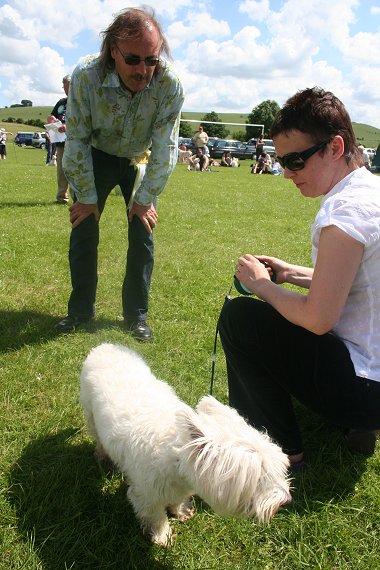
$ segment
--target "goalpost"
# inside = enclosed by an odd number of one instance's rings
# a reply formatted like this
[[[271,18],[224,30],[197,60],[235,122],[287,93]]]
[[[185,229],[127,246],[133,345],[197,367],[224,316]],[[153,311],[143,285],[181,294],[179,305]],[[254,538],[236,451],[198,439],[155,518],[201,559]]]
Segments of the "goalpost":
[[[181,117],[180,121],[185,122],[195,123],[202,124],[200,123],[207,124],[216,124],[223,125],[242,126],[246,127],[249,126],[256,127],[260,127],[262,136],[264,135],[264,125],[262,124],[239,123],[226,122],[212,121],[207,121],[191,119],[182,119]]]

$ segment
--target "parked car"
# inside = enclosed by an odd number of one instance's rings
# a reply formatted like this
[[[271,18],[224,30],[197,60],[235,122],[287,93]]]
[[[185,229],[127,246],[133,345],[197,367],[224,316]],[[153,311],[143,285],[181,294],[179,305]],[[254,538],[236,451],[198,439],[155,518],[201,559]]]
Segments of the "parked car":
[[[15,143],[20,146],[31,146],[32,144],[33,137],[34,133],[32,132],[17,132],[14,139],[14,143]]]
[[[215,143],[218,139],[219,141],[219,137],[209,137],[207,144],[207,145],[209,149],[209,151],[210,151],[212,147]]]
[[[230,152],[235,157],[239,159],[252,159],[252,152],[251,148],[245,143],[239,141],[229,140],[217,139],[214,143],[210,149],[210,154],[211,158],[220,158],[226,152]]]
[[[44,149],[46,148],[46,133],[42,132],[35,132],[33,135],[32,142],[32,146],[37,148]]]

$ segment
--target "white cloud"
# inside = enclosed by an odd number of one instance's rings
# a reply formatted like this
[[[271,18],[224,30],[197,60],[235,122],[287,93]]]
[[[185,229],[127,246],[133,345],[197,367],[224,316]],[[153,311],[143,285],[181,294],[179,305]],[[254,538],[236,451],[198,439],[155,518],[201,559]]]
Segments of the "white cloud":
[[[245,13],[254,21],[270,21],[271,13],[269,4],[269,0],[247,0],[239,5],[239,12]]]
[[[230,28],[228,22],[212,18],[207,12],[201,12],[197,10],[196,12],[189,12],[187,16],[184,20],[178,21],[168,26],[167,35],[170,45],[175,48],[185,43],[201,37],[212,38],[220,38],[230,35]]]
[[[355,120],[380,126],[379,84],[380,42],[379,21],[380,7],[365,0],[321,0],[270,2],[266,0],[235,0],[230,4],[216,0],[155,0],[154,8],[164,27],[187,92],[184,109],[249,112],[264,99],[274,99],[280,104],[297,90],[309,86],[318,85],[331,90],[343,100]],[[66,0],[64,6],[57,0],[9,1],[0,8],[0,77],[1,83],[0,106],[18,102],[23,98],[31,99],[34,105],[53,105],[62,94],[62,77],[71,70],[83,55],[99,51],[99,33],[111,22],[113,15],[125,7],[125,0]],[[127,3],[138,7],[141,0]]]

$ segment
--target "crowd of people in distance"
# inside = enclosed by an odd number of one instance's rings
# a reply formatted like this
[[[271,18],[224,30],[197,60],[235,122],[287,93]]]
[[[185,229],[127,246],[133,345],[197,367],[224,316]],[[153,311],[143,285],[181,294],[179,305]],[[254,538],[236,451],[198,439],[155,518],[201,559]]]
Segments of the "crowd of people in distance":
[[[191,153],[191,150],[182,142],[178,148],[179,152],[178,161],[183,163],[187,163],[187,169],[190,171],[198,171],[202,172],[209,171],[211,166],[230,167],[240,167],[239,159],[229,151],[225,151],[222,155],[219,161],[210,157],[210,150],[208,144],[209,137],[201,124],[192,138],[192,146],[195,146],[195,152]],[[283,174],[283,170],[277,159],[276,153],[271,157],[269,153],[264,150],[264,140],[260,137],[257,141],[254,155],[256,158],[255,162],[251,165],[251,173],[256,174],[271,174],[277,176]]]

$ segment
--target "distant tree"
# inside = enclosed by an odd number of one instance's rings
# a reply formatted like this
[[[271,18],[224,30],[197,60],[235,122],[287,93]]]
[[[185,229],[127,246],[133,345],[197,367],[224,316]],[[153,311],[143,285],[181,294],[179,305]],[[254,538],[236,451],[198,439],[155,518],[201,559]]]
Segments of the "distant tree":
[[[238,131],[234,133],[233,134],[234,139],[241,141],[246,141],[246,132],[242,130],[243,131]]]
[[[258,124],[264,124],[264,135],[268,136],[275,117],[280,108],[277,102],[273,100],[265,100],[253,109],[251,113],[248,117],[247,123]],[[246,126],[246,133],[247,139],[259,136],[257,135],[262,133],[257,128],[252,127]]]
[[[179,132],[179,136],[186,138],[191,138],[193,134],[193,129],[190,123],[181,121],[180,124]]]
[[[32,104],[33,106],[32,101],[28,100],[23,99],[25,100],[21,100],[21,105],[26,106],[30,106],[31,108]]]
[[[29,119],[26,121],[24,121],[24,123],[31,126],[35,126],[40,128],[44,128],[44,124],[42,120],[40,119]]]
[[[202,123],[202,121],[222,122],[216,112],[210,112],[204,116],[201,120],[200,124],[204,129],[207,133],[209,137],[226,138],[229,134],[229,132],[224,125],[216,124]]]

